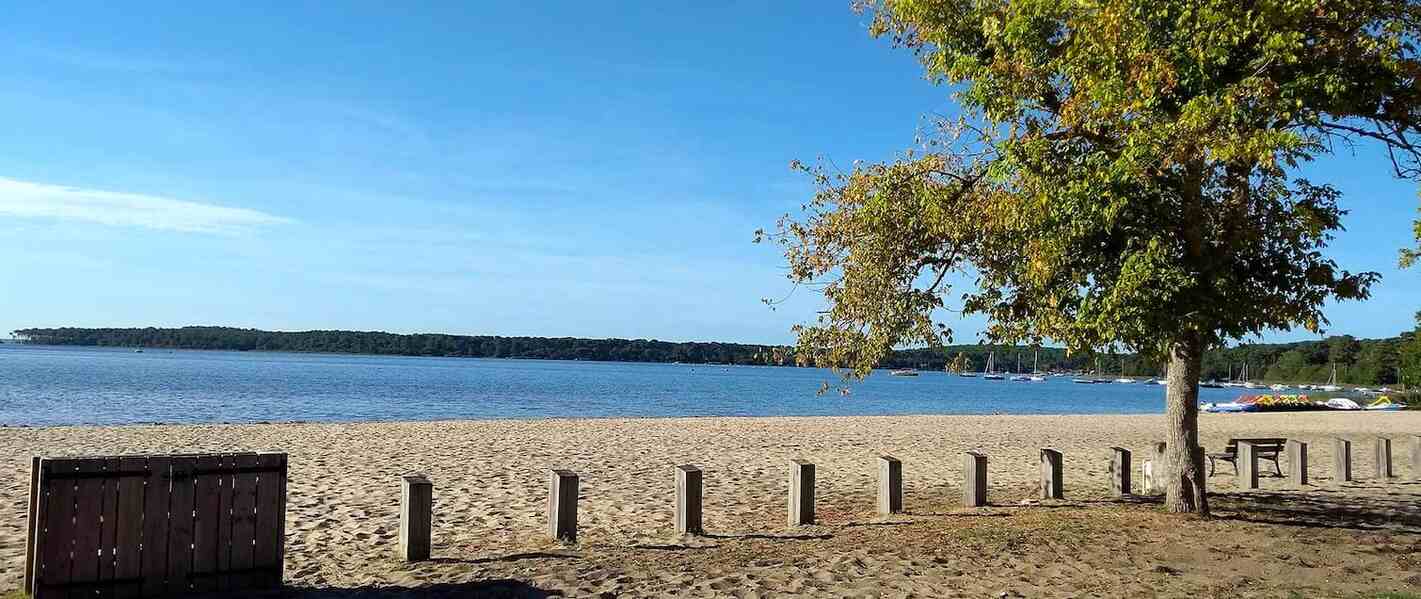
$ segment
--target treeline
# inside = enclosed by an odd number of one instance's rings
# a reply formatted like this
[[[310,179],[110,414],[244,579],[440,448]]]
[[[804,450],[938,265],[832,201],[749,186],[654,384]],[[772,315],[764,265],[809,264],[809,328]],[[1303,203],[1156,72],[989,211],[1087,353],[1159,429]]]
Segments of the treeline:
[[[478,336],[341,331],[274,332],[251,329],[197,326],[178,328],[29,328],[12,332],[22,342],[34,344],[251,351],[318,352],[387,355],[618,361],[790,365],[794,359],[789,347],[711,342],[672,342],[648,340]],[[1411,331],[1391,339],[1359,339],[1339,335],[1322,340],[1281,344],[1251,344],[1207,351],[1201,379],[1237,379],[1242,366],[1247,363],[1250,381],[1326,383],[1335,363],[1339,383],[1365,385],[1415,384],[1421,380],[1421,345]],[[1018,361],[1023,372],[1091,371],[1103,376],[1162,377],[1163,365],[1129,354],[1068,354],[1061,348],[981,345],[957,345],[938,348],[898,350],[880,366],[887,368],[947,369],[980,372],[994,353],[998,371],[1016,372]]]
[[[776,352],[769,346],[711,342],[671,342],[647,340],[477,336],[434,334],[397,334],[381,332],[332,331],[277,332],[238,328],[194,326],[177,328],[33,328],[14,331],[16,337],[30,344],[247,351],[319,352],[383,355],[580,360],[630,362],[663,362],[761,364],[775,361]]]
[[[1362,385],[1392,385],[1404,382],[1413,385],[1418,383],[1414,360],[1408,357],[1415,354],[1417,341],[1414,333],[1408,332],[1394,338],[1384,339],[1357,339],[1350,336],[1334,336],[1323,340],[1283,344],[1251,344],[1207,352],[1204,359],[1204,378],[1225,379],[1231,375],[1236,378],[1244,363],[1248,365],[1249,379],[1257,381],[1323,383],[1328,381],[1335,364],[1338,383]]]

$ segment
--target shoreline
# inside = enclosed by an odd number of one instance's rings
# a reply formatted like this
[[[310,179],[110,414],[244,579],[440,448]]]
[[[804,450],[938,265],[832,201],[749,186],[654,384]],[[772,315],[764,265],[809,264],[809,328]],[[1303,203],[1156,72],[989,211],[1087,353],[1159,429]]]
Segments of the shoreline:
[[[820,420],[931,418],[1143,418],[1165,416],[1165,411],[1155,412],[1003,413],[979,414],[955,413],[922,413],[847,415],[794,414],[766,416],[756,415],[609,416],[562,416],[490,418],[456,418],[388,420],[320,420],[177,422],[26,424],[0,423],[0,430],[100,429],[109,428],[304,426],[376,425],[502,423],[513,422],[529,423],[595,421],[623,421],[632,422],[659,421],[756,420]],[[1335,410],[1282,411],[1276,412],[1248,412],[1217,414],[1200,413],[1200,420],[1220,418],[1248,418],[1305,415],[1350,415],[1354,417],[1380,417],[1380,415],[1421,414],[1421,410],[1404,410],[1397,411]]]
[[[312,420],[228,422],[146,422],[99,424],[82,423],[29,425],[0,423],[0,430],[88,429],[156,427],[232,427],[265,426],[331,426],[348,425],[352,426],[371,425],[500,423],[513,422],[535,423],[548,422],[609,421],[700,421],[722,419],[729,420],[872,419],[917,418],[1076,417],[1147,417],[1164,415],[1162,411],[1158,413],[1077,413],[1055,414],[1014,414],[1010,413],[970,414],[915,413],[864,415],[786,415],[764,416],[729,415],[641,416],[561,416],[493,418],[453,418],[418,420]]]

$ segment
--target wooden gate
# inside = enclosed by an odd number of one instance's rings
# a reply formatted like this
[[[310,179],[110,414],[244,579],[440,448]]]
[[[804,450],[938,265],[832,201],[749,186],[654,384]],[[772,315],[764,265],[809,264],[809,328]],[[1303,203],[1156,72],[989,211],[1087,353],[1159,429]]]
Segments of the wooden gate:
[[[287,456],[283,453],[226,453],[72,458],[33,458],[25,587],[33,599],[96,597],[132,598],[279,587],[282,581],[286,498]]]

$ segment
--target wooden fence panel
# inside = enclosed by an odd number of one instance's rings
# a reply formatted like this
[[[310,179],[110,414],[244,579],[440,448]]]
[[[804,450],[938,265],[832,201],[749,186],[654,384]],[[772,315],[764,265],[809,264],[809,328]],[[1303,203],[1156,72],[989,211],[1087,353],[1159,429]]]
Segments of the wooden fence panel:
[[[185,595],[194,592],[278,588],[282,575],[287,463],[285,454],[244,453],[188,455],[37,459],[32,461],[25,585],[33,599],[132,598]]]

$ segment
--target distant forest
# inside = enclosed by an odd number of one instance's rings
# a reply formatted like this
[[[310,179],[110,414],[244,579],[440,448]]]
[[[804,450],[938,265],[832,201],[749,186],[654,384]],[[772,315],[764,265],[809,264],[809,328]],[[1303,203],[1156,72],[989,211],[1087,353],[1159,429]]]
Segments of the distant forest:
[[[185,327],[181,328],[28,328],[12,332],[22,342],[31,344],[251,351],[319,352],[386,355],[581,360],[628,362],[664,362],[792,365],[790,347],[712,342],[674,342],[645,340],[480,336],[340,331],[277,332],[223,327]],[[1413,332],[1389,339],[1359,339],[1339,335],[1322,340],[1282,344],[1249,344],[1206,352],[1202,379],[1234,379],[1246,363],[1251,381],[1326,382],[1335,363],[1339,382],[1362,385],[1396,384],[1413,339]],[[1063,349],[981,345],[955,345],[942,348],[899,350],[881,365],[886,368],[912,368],[942,370],[950,364],[961,370],[983,371],[989,354],[995,354],[998,371],[1016,371],[1019,358],[1021,370],[1030,372],[1036,359],[1041,371],[1091,371],[1099,364],[1101,376],[1162,376],[1161,365],[1126,354],[1067,354]]]

